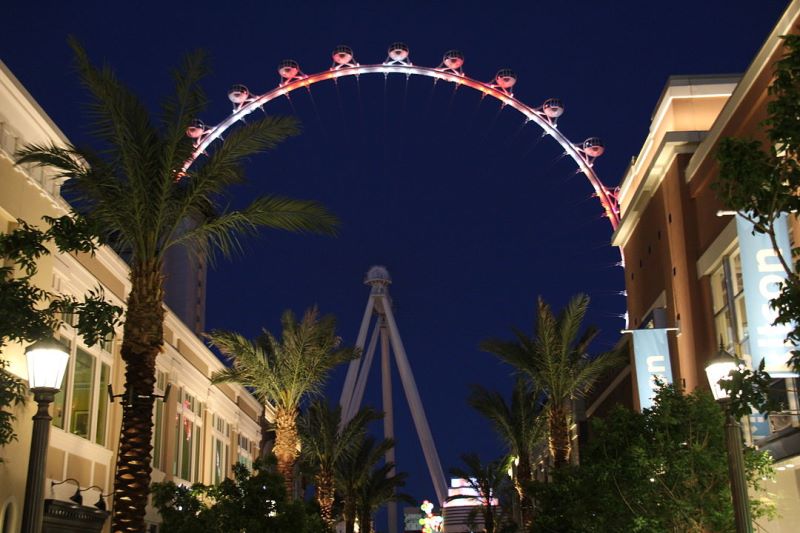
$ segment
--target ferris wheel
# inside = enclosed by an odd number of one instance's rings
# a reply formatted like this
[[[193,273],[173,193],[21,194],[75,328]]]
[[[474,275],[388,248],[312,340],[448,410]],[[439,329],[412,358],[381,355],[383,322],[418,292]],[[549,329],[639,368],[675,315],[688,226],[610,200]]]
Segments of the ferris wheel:
[[[564,155],[572,158],[583,175],[587,178],[601,204],[613,230],[617,230],[620,220],[618,188],[609,188],[602,183],[594,169],[594,161],[604,153],[604,145],[600,137],[588,137],[583,142],[573,143],[558,129],[558,121],[565,111],[564,103],[558,98],[548,98],[538,107],[527,105],[515,97],[513,91],[517,82],[517,75],[512,69],[501,68],[489,82],[481,82],[466,75],[463,68],[465,60],[463,53],[457,50],[451,50],[445,53],[440,64],[434,68],[415,65],[410,61],[410,49],[405,43],[396,42],[389,46],[386,59],[380,64],[361,65],[356,59],[352,48],[342,45],[335,47],[331,54],[332,64],[328,69],[314,74],[305,74],[297,61],[289,59],[280,62],[277,69],[279,81],[276,87],[262,94],[253,94],[246,85],[236,84],[228,90],[228,97],[233,105],[232,113],[216,125],[209,125],[196,118],[186,129],[186,134],[194,140],[194,150],[181,169],[184,174],[197,159],[209,150],[214,141],[221,140],[224,133],[253,112],[262,108],[269,102],[303,88],[309,88],[316,83],[348,76],[359,76],[369,74],[404,74],[407,78],[413,75],[426,77],[468,87],[496,99],[504,106],[509,106],[522,114],[527,122],[535,122],[543,131],[543,135],[548,135],[561,145]]]
[[[619,188],[607,188],[594,171],[594,163],[604,152],[604,145],[600,137],[589,137],[578,143],[571,142],[559,129],[558,122],[566,108],[559,98],[548,98],[538,106],[530,106],[515,97],[513,92],[518,80],[516,72],[508,68],[499,69],[490,81],[483,82],[465,75],[464,68],[465,58],[462,52],[455,50],[446,51],[438,67],[415,66],[410,59],[410,49],[405,43],[395,42],[388,47],[386,59],[382,63],[363,65],[358,62],[351,47],[342,45],[335,47],[331,54],[331,64],[328,69],[314,74],[305,74],[296,60],[285,59],[277,66],[278,86],[262,94],[254,94],[246,85],[234,84],[226,94],[233,106],[232,113],[215,125],[209,125],[199,119],[193,120],[186,130],[186,135],[194,140],[194,149],[180,171],[182,175],[219,140],[223,142],[223,134],[251,114],[274,100],[323,81],[370,74],[421,76],[453,83],[456,87],[465,86],[498,100],[502,106],[509,106],[523,115],[526,123],[533,122],[543,130],[542,136],[550,136],[562,146],[564,156],[569,156],[588,180],[614,231],[620,223]],[[340,399],[343,420],[349,420],[360,407],[373,358],[380,350],[384,412],[384,437],[394,438],[390,359],[393,354],[439,504],[445,505],[448,487],[420,396],[392,309],[392,302],[388,289],[391,279],[385,267],[375,265],[368,272],[364,283],[370,286],[370,294],[356,343],[365,355],[350,363]],[[390,532],[396,531],[397,506],[390,503],[389,511]],[[385,458],[394,464],[394,451],[390,450]]]

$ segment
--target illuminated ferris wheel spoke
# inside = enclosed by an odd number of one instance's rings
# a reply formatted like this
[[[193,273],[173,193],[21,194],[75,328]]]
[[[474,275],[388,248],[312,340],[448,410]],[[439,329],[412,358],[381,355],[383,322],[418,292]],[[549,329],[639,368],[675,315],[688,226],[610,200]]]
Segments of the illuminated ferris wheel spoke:
[[[498,119],[505,107],[506,106],[502,104],[497,110],[494,115],[486,132],[484,138],[487,139],[491,136],[491,133],[495,126]]]
[[[516,129],[512,135],[506,142],[506,144],[509,144],[515,141],[519,136],[525,128],[529,122],[530,121],[526,118]]]
[[[441,62],[436,68],[416,66],[410,62],[408,46],[402,43],[393,43],[389,48],[386,60],[381,64],[361,65],[355,58],[352,48],[342,45],[333,50],[331,67],[327,70],[310,75],[304,73],[296,61],[289,59],[281,61],[278,66],[279,82],[277,87],[261,95],[253,95],[245,85],[234,85],[228,93],[234,111],[216,126],[208,126],[196,119],[187,127],[186,134],[194,140],[195,149],[178,174],[185,175],[191,166],[223,132],[240,121],[246,116],[279,96],[286,96],[291,101],[288,94],[304,86],[308,91],[322,128],[322,122],[310,89],[313,84],[346,76],[355,76],[361,104],[359,76],[363,74],[381,74],[386,76],[391,73],[405,74],[407,83],[411,75],[425,76],[435,80],[429,99],[431,102],[438,80],[454,83],[456,87],[465,85],[481,93],[481,101],[487,96],[491,96],[500,102],[501,108],[512,107],[541,128],[544,133],[554,138],[564,149],[587,179],[594,190],[614,230],[619,224],[618,192],[603,185],[593,168],[595,160],[605,152],[601,138],[591,136],[581,143],[572,143],[558,128],[558,119],[563,115],[564,107],[560,99],[554,98],[547,99],[540,107],[532,107],[515,98],[513,90],[517,83],[517,75],[509,68],[500,69],[490,83],[481,82],[467,76],[463,70],[464,56],[459,50],[451,50],[445,53]]]

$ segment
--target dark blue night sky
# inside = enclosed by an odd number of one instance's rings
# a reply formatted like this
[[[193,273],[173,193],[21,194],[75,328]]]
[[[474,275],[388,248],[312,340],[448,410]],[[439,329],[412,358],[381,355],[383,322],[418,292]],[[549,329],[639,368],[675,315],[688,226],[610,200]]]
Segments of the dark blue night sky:
[[[624,310],[623,283],[617,252],[608,245],[611,229],[588,183],[554,141],[513,111],[470,90],[424,78],[368,76],[313,86],[313,90],[269,105],[268,113],[296,113],[303,123],[303,135],[249,162],[252,183],[238,191],[233,203],[267,192],[321,200],[343,220],[338,239],[268,233],[247,243],[247,256],[220,264],[209,280],[207,326],[256,334],[262,326],[275,330],[283,308],[301,311],[312,303],[339,317],[341,336],[353,343],[369,290],[360,282],[369,265],[386,264],[392,275],[396,315],[445,470],[458,463],[459,453],[476,450],[487,460],[500,454],[500,445],[486,424],[464,403],[470,382],[509,391],[510,369],[476,347],[483,338],[509,335],[512,326],[530,330],[537,294],[559,307],[575,292],[586,292],[594,298],[589,320],[604,330],[594,350],[607,350],[617,340]],[[95,60],[107,60],[124,80],[153,105],[169,88],[169,71],[189,49],[200,47],[209,51],[214,71],[205,84],[213,103],[203,120],[213,125],[231,111],[226,92],[231,84],[242,83],[259,95],[279,83],[276,67],[281,59],[294,58],[308,74],[329,68],[332,47],[348,43],[362,64],[383,62],[389,42],[406,41],[414,64],[437,66],[444,52],[455,47],[466,54],[465,73],[488,82],[499,68],[512,67],[519,75],[515,96],[534,107],[550,96],[564,99],[566,111],[558,126],[575,143],[595,134],[605,140],[607,151],[594,167],[606,185],[615,186],[645,139],[654,106],[669,75],[743,72],[787,4],[786,0],[726,0],[515,2],[190,2],[24,2],[12,0],[3,4],[0,57],[73,142],[87,140],[79,103],[86,100],[72,70],[66,35],[75,33]],[[411,472],[407,491],[419,499],[435,497],[397,379],[395,393],[399,469]],[[365,400],[380,406],[378,364]],[[329,383],[330,399],[337,400],[345,371],[341,369]]]

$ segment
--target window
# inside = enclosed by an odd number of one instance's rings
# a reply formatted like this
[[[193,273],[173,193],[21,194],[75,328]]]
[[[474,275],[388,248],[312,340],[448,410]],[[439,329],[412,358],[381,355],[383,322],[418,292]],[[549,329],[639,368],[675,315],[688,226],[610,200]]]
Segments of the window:
[[[113,353],[113,347],[114,335],[110,334],[99,340],[99,345],[100,349],[107,353]]]
[[[722,341],[723,346],[740,356],[750,353],[747,344],[747,318],[745,308],[740,254],[738,250],[733,254],[723,257],[722,263],[711,275],[712,308],[713,308],[716,338]]]
[[[230,425],[222,418],[216,414],[212,416],[212,475],[214,484],[218,484],[227,477],[229,469],[229,461]]]
[[[69,432],[88,439],[90,434],[90,416],[92,412],[94,365],[95,361],[94,357],[79,347],[75,356],[73,368],[73,377],[71,391]]]
[[[164,423],[165,409],[164,400],[161,398],[156,398],[154,406],[154,413],[153,418],[154,422],[153,439],[152,467],[162,470],[164,469],[162,462],[163,458]],[[167,374],[161,370],[157,370],[154,394],[159,395],[163,395],[166,388],[167,378]]]
[[[239,434],[237,441],[237,458],[238,462],[244,465],[252,471],[254,442],[243,435]]]
[[[59,340],[68,349],[70,356],[62,385],[54,400],[52,412],[53,420],[51,425],[103,446],[107,444],[107,436],[109,409],[109,401],[107,390],[111,377],[111,355],[103,355],[98,346],[88,348],[81,345],[75,331],[70,327],[63,327]]]
[[[78,316],[72,312],[61,312],[61,320],[64,326],[68,326],[70,328],[74,328],[77,324]]]
[[[106,445],[106,435],[108,412],[108,408],[109,398],[107,392],[110,381],[110,366],[105,363],[100,363],[100,373],[98,397],[98,405],[95,442],[101,445]]]
[[[731,254],[723,257],[722,262],[711,274],[711,291],[716,339],[721,342],[725,348],[740,357],[750,366],[751,361],[744,294],[740,252],[737,250]],[[745,433],[751,443],[754,438],[766,437],[769,432],[777,431],[789,424],[798,424],[795,419],[787,415],[771,414],[769,418],[769,427],[761,416],[755,414],[746,418],[747,428]],[[795,381],[791,379],[776,379],[770,385],[770,394],[777,402],[793,406],[799,405],[795,388]]]
[[[202,414],[204,410],[204,406],[202,402],[197,401],[195,397],[182,388],[177,397],[178,404],[175,422],[175,430],[176,440],[173,464],[173,475],[190,482],[201,481],[200,458],[202,434]]]
[[[64,429],[65,425],[66,415],[65,411],[67,390],[69,388],[70,376],[69,367],[65,373],[61,387],[55,397],[53,402],[52,415],[52,425],[61,429]],[[65,346],[70,354],[73,352],[71,339],[62,335],[59,338],[60,342]]]

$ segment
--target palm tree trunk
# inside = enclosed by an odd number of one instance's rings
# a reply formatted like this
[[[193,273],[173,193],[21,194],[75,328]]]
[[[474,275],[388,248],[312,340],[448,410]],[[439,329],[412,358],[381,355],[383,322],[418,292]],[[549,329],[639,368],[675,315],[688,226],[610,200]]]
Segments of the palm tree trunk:
[[[163,279],[160,262],[155,260],[148,263],[134,265],[131,271],[131,291],[128,297],[121,356],[126,365],[122,423],[114,485],[114,501],[112,519],[112,531],[121,533],[145,531],[145,511],[150,488],[151,472],[153,392],[154,388],[156,359],[162,348],[164,312],[163,303]]]
[[[494,513],[493,506],[488,502],[484,514],[484,529],[485,533],[494,533],[495,529],[494,518]]]
[[[371,518],[371,513],[368,511],[362,511],[359,515],[359,533],[371,533],[371,525],[372,527]]]
[[[286,489],[287,496],[290,500],[294,500],[294,466],[299,454],[299,439],[296,421],[297,415],[296,411],[288,411],[281,409],[277,409],[275,416],[275,424],[276,430],[275,443],[273,451],[277,459],[277,472],[283,476]]]
[[[563,468],[569,464],[571,450],[571,446],[568,411],[562,406],[553,406],[550,410],[548,418],[549,440],[550,451],[554,461],[554,465],[556,469]]]
[[[354,525],[356,516],[356,509],[354,504],[349,501],[345,501],[344,509],[345,533],[354,533],[355,529]]]
[[[528,497],[526,493],[526,488],[532,478],[532,474],[530,460],[526,452],[521,452],[519,462],[517,466],[517,475],[514,480],[515,484],[515,488],[519,497],[521,518],[523,530],[527,532],[531,530],[533,523],[533,507],[532,502]]]
[[[315,476],[316,494],[316,499],[320,507],[320,513],[321,517],[330,531],[335,531],[335,520],[333,515],[334,495],[334,481],[332,473],[325,471],[321,471]]]

